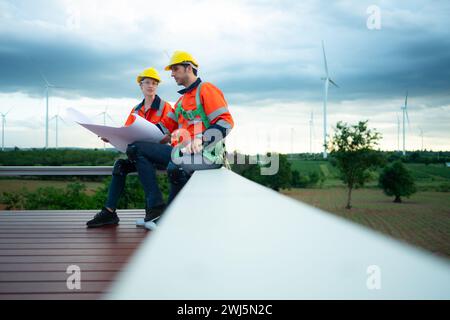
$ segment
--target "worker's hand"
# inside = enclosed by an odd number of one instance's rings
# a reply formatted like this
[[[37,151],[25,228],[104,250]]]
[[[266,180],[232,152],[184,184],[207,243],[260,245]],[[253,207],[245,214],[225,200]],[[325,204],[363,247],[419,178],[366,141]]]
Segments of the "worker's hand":
[[[162,144],[168,144],[166,143],[170,142],[171,136],[170,134],[166,134],[162,139],[160,142]]]
[[[202,139],[198,138],[194,138],[185,148],[187,154],[191,154],[193,153],[195,154],[201,152],[203,148],[202,141]]]
[[[109,143],[109,140],[105,138],[101,137],[101,140],[107,143]]]

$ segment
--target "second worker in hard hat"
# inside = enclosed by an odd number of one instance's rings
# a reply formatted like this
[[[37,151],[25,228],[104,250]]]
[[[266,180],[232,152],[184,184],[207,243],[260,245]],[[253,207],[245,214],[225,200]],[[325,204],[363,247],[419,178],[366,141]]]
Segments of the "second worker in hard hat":
[[[223,94],[220,89],[208,82],[204,82],[197,76],[199,64],[189,53],[182,51],[176,51],[165,69],[170,72],[176,83],[185,88],[177,92],[181,95],[175,105],[173,113],[169,113],[165,123],[172,137],[171,146],[164,145],[147,142],[135,142],[129,146],[130,154],[134,155],[138,172],[146,194],[151,195],[158,187],[156,180],[152,178],[153,173],[149,168],[149,163],[156,163],[163,166],[167,166],[167,171],[170,184],[169,203],[173,200],[186,183],[194,171],[219,168],[223,165],[225,158],[224,138],[234,126],[234,122]],[[157,226],[153,223],[160,217],[165,208],[156,207],[152,209],[149,205],[146,211],[146,228],[151,229]]]
[[[125,123],[125,126],[131,125],[134,121],[137,115],[156,125],[165,135],[161,142],[163,144],[170,141],[170,133],[164,124],[163,120],[167,115],[173,111],[171,105],[160,98],[157,94],[157,89],[161,80],[160,76],[155,68],[148,68],[139,74],[136,80],[145,98],[132,109]],[[119,159],[114,164],[111,183],[109,187],[107,200],[104,207],[97,213],[93,219],[87,222],[87,227],[101,227],[107,225],[114,225],[119,223],[119,218],[116,212],[117,205],[120,197],[124,190],[126,177],[128,173],[137,171],[134,163],[128,159]],[[154,202],[159,205],[163,204],[162,196],[159,190],[155,190],[152,194]],[[103,141],[108,142],[106,139],[102,138]]]

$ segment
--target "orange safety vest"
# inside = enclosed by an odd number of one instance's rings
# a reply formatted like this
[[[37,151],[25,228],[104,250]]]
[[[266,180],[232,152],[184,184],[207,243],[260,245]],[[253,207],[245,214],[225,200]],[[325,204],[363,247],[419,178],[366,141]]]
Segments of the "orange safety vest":
[[[154,124],[158,124],[164,132],[166,134],[170,133],[169,129],[166,126],[162,120],[171,112],[173,112],[172,106],[168,103],[160,98],[156,95],[154,100],[150,108],[145,112],[144,100],[132,109],[125,123],[125,126],[129,126],[133,123],[135,119],[135,115],[140,116],[150,122]]]
[[[206,82],[203,83],[198,80],[198,85],[184,93],[179,99],[175,105],[175,116],[178,126],[178,130],[183,129],[189,133],[191,140],[196,134],[199,138],[209,125],[217,124],[229,130],[233,128],[234,122],[223,94],[217,87],[210,83]],[[176,145],[183,142],[181,136],[176,133],[172,135],[172,145]],[[197,110],[199,105],[203,106],[203,111]],[[199,132],[195,132],[196,128]]]

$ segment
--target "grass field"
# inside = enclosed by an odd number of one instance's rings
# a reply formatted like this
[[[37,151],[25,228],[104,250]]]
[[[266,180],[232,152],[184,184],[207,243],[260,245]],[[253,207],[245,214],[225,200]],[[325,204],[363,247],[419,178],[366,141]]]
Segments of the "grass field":
[[[0,179],[0,194],[4,192],[15,192],[23,190],[21,189],[26,189],[29,191],[34,191],[39,188],[46,187],[65,188],[69,183],[73,183],[73,181],[59,181],[45,180],[31,180],[9,179]],[[103,184],[100,182],[80,182],[86,185],[87,193],[89,194],[93,194],[97,188]]]
[[[349,210],[345,209],[346,197],[346,188],[327,188],[325,189],[294,189],[282,192],[291,197],[376,230],[393,237],[423,248],[443,256],[450,258],[450,193],[430,191],[419,192],[400,204],[391,202],[393,199],[384,195],[381,190],[373,189],[359,189],[353,192],[353,208]]]
[[[416,183],[420,190],[433,190],[442,189],[441,186],[447,185],[446,189],[450,191],[450,168],[446,167],[442,164],[432,164],[428,165],[411,163],[412,164],[405,164],[406,168],[411,171],[411,173]],[[297,170],[303,173],[314,172],[320,172],[327,178],[323,186],[324,187],[339,187],[344,185],[339,178],[339,171],[327,161],[290,160],[292,169]],[[375,180],[368,183],[366,187],[377,187],[378,173],[382,171],[380,169],[377,174]]]

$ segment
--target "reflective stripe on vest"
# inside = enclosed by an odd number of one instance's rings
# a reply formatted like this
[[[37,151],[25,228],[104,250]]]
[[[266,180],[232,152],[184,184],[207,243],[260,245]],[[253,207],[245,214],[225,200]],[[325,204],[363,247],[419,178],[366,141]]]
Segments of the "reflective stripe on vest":
[[[165,101],[161,99],[160,98],[160,102],[159,107],[156,114],[159,117],[161,117],[165,104]],[[141,103],[136,106],[135,109],[135,114],[138,114],[140,109],[141,109],[144,104],[142,101]],[[145,111],[143,112],[145,113],[149,110]]]
[[[182,107],[182,103],[184,96],[179,101],[175,110],[175,116],[178,120],[180,113],[187,121],[188,119],[188,124],[192,124],[200,119],[207,130],[210,126],[210,120],[206,114],[203,106],[201,102],[200,93],[202,85],[201,82],[198,86],[196,94],[196,110],[186,110]],[[223,140],[213,146],[203,149],[202,153],[205,158],[216,164],[221,163],[223,164],[226,151]],[[220,114],[219,115],[224,113],[221,108],[212,113],[215,113],[220,110]],[[180,152],[176,152],[174,153],[177,158],[180,157]],[[181,123],[179,123],[179,128],[181,127]]]

